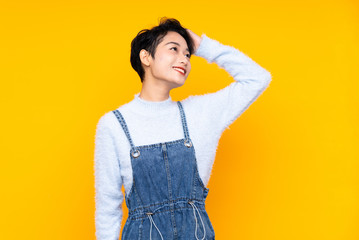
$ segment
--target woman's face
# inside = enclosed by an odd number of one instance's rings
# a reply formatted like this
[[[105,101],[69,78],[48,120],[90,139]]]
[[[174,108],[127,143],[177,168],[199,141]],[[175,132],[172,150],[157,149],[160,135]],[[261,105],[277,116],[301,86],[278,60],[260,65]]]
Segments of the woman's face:
[[[149,71],[146,72],[146,78],[151,78],[151,79],[168,85],[170,89],[178,87],[183,85],[189,74],[191,69],[190,57],[190,53],[186,42],[184,38],[179,34],[177,32],[169,31],[160,44],[158,44],[155,54],[155,58],[154,59],[150,57],[150,66]]]

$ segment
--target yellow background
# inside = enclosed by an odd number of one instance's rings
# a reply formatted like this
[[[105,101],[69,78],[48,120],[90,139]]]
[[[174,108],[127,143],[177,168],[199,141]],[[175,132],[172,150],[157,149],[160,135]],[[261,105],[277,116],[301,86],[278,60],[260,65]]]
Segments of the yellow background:
[[[199,35],[203,33],[223,44],[233,46],[246,54],[272,74],[271,86],[222,134],[209,186],[210,190],[207,200],[207,210],[214,227],[217,239],[266,240],[292,240],[301,239],[350,240],[359,239],[359,165],[359,93],[359,3],[353,0],[339,1],[318,0],[272,1],[249,0],[245,1],[97,1],[3,1],[0,6],[1,152],[0,180],[1,184],[0,213],[0,239],[66,240],[95,239],[94,213],[95,209],[93,160],[96,123],[103,114],[130,101],[141,88],[139,77],[130,64],[130,42],[141,29],[154,27],[162,16],[177,18],[187,28]],[[181,100],[190,95],[214,92],[235,81],[215,64],[208,64],[204,58],[193,57],[191,73],[185,85],[171,92],[172,100]],[[124,214],[122,228],[127,216],[127,207],[123,203]]]

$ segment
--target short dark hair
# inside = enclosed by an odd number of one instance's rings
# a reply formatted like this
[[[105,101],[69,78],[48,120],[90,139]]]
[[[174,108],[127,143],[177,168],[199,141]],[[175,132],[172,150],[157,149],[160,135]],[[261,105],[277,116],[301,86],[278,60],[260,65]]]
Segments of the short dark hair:
[[[185,28],[181,26],[180,22],[173,18],[162,17],[158,26],[156,26],[150,29],[144,29],[139,32],[136,37],[132,40],[131,45],[131,52],[130,61],[133,68],[138,74],[143,83],[145,72],[142,66],[139,54],[142,49],[148,50],[153,59],[155,54],[158,44],[161,43],[164,37],[169,31],[173,31],[178,33],[184,38],[186,42],[191,56],[194,50],[194,44],[191,38]]]

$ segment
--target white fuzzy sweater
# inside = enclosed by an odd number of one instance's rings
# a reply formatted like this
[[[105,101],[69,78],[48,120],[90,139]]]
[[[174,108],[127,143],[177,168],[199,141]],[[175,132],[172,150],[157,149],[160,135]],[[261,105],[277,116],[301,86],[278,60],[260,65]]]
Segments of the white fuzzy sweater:
[[[181,101],[185,112],[190,137],[195,148],[199,174],[206,186],[209,180],[219,139],[225,129],[247,109],[261,94],[268,86],[271,80],[271,74],[240,51],[230,46],[224,45],[202,34],[202,40],[194,55],[205,58],[209,63],[215,62],[232,76],[235,81],[219,91],[203,95],[190,96]],[[122,128],[115,115],[110,111],[104,114],[99,120],[96,128],[94,165],[95,177],[95,201],[96,207],[95,216],[96,236],[97,240],[118,240],[121,227],[122,215],[122,205],[124,198],[121,189],[123,183],[127,195],[133,183],[130,155],[130,144]],[[184,138],[180,112],[176,103],[170,97],[166,100],[159,102],[152,102],[139,98],[139,93],[136,93],[133,100],[123,105],[118,108],[126,121],[131,137],[135,146],[164,142]]]

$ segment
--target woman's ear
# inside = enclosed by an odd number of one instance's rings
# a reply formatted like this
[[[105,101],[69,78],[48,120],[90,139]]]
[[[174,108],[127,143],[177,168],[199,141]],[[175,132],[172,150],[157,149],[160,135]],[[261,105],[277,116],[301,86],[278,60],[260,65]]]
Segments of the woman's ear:
[[[140,59],[143,65],[144,64],[145,66],[149,66],[150,64],[150,59],[151,57],[148,51],[144,49],[142,49],[139,54]]]

